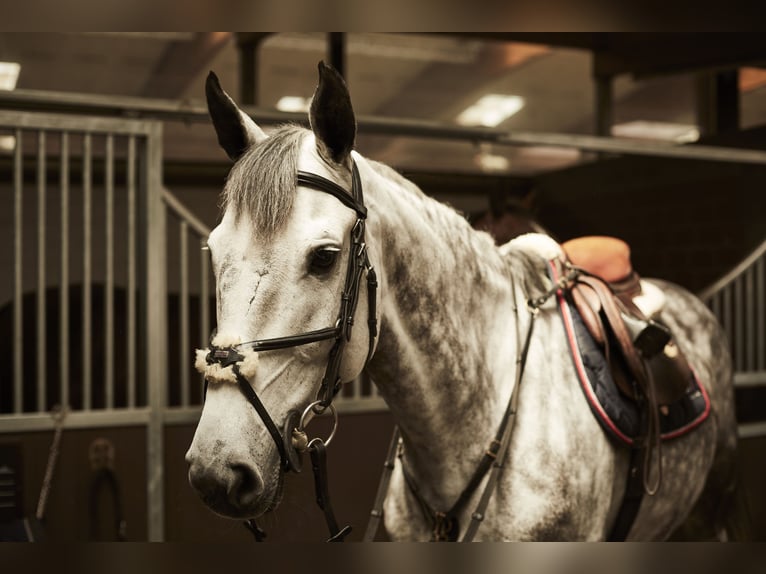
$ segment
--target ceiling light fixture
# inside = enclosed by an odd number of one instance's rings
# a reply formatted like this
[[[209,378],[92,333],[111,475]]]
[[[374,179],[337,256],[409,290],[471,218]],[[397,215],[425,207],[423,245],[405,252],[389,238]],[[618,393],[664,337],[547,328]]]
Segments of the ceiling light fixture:
[[[0,89],[9,91],[15,89],[19,75],[21,66],[19,63],[11,62],[0,62]]]
[[[669,141],[679,143],[690,143],[698,140],[700,136],[699,128],[695,125],[664,122],[656,122],[650,121],[639,120],[613,125],[611,129],[612,136],[633,139],[661,141]]]
[[[14,151],[16,144],[16,140],[15,136],[11,135],[0,135],[0,150],[5,151]]]
[[[311,100],[311,98],[296,96],[284,96],[276,103],[276,108],[281,111],[288,112],[308,112]]]
[[[523,108],[524,104],[524,100],[521,96],[494,94],[488,94],[483,96],[476,102],[459,114],[456,120],[459,124],[466,126],[477,126],[494,127],[513,115]]]

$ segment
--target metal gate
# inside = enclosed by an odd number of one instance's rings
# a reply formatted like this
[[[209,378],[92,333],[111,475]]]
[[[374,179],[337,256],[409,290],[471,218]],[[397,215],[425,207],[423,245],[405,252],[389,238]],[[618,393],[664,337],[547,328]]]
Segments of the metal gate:
[[[160,122],[0,111],[1,168],[10,175],[1,182],[5,207],[0,213],[4,260],[1,267],[13,271],[0,278],[0,307],[6,315],[12,315],[12,332],[6,342],[5,367],[0,380],[0,433],[53,429],[53,418],[48,414],[53,405],[68,405],[65,428],[85,428],[139,425],[146,427],[148,530],[150,541],[163,539],[163,413],[166,391],[166,281],[165,208],[162,198],[162,128]]]
[[[740,389],[766,387],[766,239],[757,248],[732,270],[702,292],[699,297],[708,305],[723,327],[728,339],[733,360],[735,386]],[[766,422],[740,424],[740,436],[744,438],[766,435]]]
[[[164,539],[163,432],[165,424],[193,424],[199,419],[202,377],[192,372],[192,349],[206,345],[214,315],[213,281],[206,244],[210,230],[162,185],[162,123],[151,121],[0,111],[0,170],[7,174],[0,186],[7,208],[0,211],[0,242],[6,246],[0,268],[12,271],[0,279],[0,312],[8,316],[11,331],[0,342],[2,356],[9,358],[0,374],[0,433],[53,430],[54,420],[49,411],[57,404],[68,407],[65,429],[141,426],[146,429],[148,535],[151,542]],[[341,412],[382,410],[386,406],[370,381],[358,379],[346,388],[338,403]]]

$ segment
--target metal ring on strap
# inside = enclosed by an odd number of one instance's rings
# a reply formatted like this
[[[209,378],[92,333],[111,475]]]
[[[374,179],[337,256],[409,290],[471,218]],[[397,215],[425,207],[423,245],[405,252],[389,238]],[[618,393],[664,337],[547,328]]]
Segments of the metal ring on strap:
[[[310,403],[303,412],[300,419],[299,425],[297,429],[300,432],[304,432],[306,425],[310,422],[310,418],[307,422],[306,419],[310,414],[314,415],[318,414],[314,409],[315,406],[321,405],[322,401],[315,401]],[[333,417],[333,427],[328,437],[322,442],[328,447],[334,437],[338,426],[338,416],[336,408],[331,402],[322,412],[329,410]],[[312,441],[318,439],[312,439]]]

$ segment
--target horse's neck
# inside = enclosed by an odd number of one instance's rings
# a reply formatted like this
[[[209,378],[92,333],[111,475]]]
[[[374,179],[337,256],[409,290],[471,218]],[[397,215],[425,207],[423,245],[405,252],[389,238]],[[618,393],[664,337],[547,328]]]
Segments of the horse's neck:
[[[411,188],[402,181],[391,182],[392,173],[385,181],[379,181],[369,199],[371,231],[377,235],[382,273],[381,330],[377,349],[369,370],[402,430],[405,442],[406,463],[435,504],[451,504],[494,434],[510,394],[514,370],[516,336],[509,266],[488,235],[475,232],[460,215]]]

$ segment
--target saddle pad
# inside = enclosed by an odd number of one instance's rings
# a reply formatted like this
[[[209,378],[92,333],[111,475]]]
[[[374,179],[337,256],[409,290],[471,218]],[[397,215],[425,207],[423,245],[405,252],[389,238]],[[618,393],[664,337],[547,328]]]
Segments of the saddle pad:
[[[576,308],[567,299],[560,290],[557,295],[559,309],[563,320],[571,354],[581,386],[592,412],[607,434],[627,445],[632,445],[641,430],[640,415],[637,404],[620,392],[613,379],[605,355],[588,331]],[[710,412],[710,398],[693,373],[684,395],[674,403],[660,406],[660,428],[662,440],[668,440],[686,434],[706,420]],[[555,269],[550,266],[552,275],[556,275]]]

